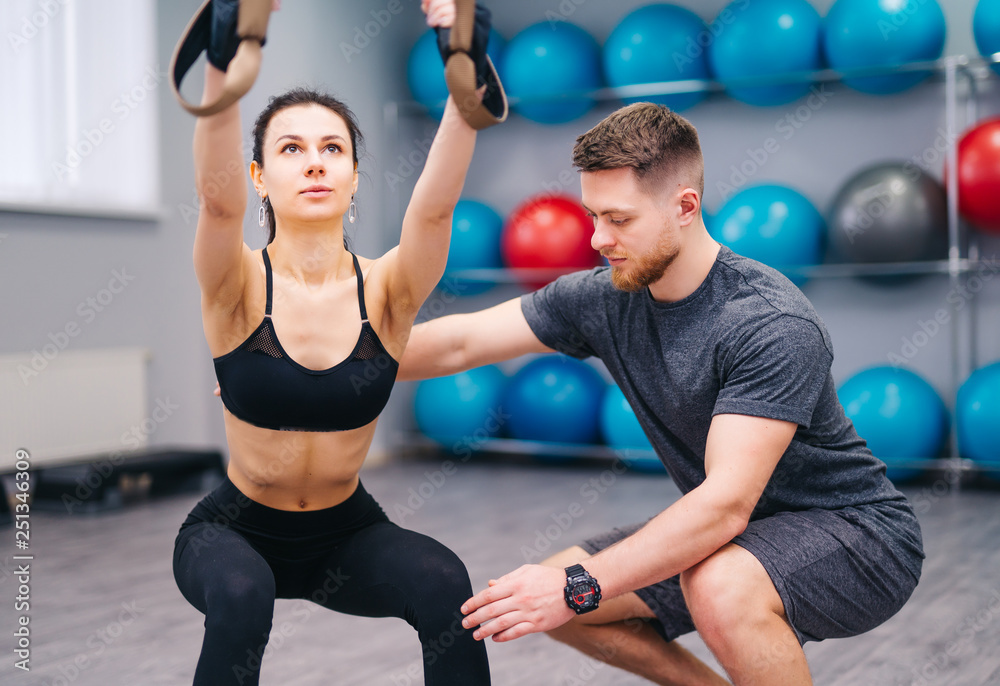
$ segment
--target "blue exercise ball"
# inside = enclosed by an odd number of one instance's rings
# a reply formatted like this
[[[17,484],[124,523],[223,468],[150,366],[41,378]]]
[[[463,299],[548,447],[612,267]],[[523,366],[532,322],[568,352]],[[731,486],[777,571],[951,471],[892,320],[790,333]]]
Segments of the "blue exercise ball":
[[[422,433],[433,440],[450,447],[459,442],[466,441],[473,445],[485,439],[499,435],[503,422],[502,404],[503,394],[508,380],[505,374],[496,366],[488,365],[448,376],[424,380],[418,384],[414,397],[414,412],[417,425]]]
[[[613,30],[602,48],[604,70],[608,85],[615,87],[680,80],[698,80],[711,78],[704,45],[712,38],[704,21],[690,10],[670,4],[652,4],[638,9],[625,16]],[[626,103],[646,101],[664,105],[676,111],[688,108],[707,97],[707,91],[680,94],[624,98]]]
[[[979,0],[973,16],[973,34],[977,48],[982,55],[989,56],[1000,51],[1000,0]],[[1000,75],[1000,64],[992,64],[991,68]]]
[[[513,109],[526,118],[543,124],[555,124],[569,122],[587,113],[595,104],[593,98],[585,96],[567,97],[566,94],[590,91],[602,87],[600,48],[592,36],[577,26],[565,21],[550,22],[545,20],[525,28],[511,39],[505,48],[500,74],[509,98],[524,100],[514,104]]]
[[[600,374],[592,367],[578,360],[561,355],[546,355],[530,362],[513,375],[507,387],[503,404],[505,410],[510,416],[508,423],[510,437],[522,440],[585,444],[597,442],[601,403],[606,383]]]
[[[959,389],[956,405],[956,415],[959,453],[964,457],[995,468],[991,473],[996,475],[1000,469],[1000,362],[995,362],[972,373]]]
[[[845,70],[903,64],[908,62],[936,60],[941,57],[945,46],[946,28],[944,13],[936,0],[836,0],[825,18],[823,42],[827,61],[834,70]],[[900,92],[916,85],[930,74],[926,71],[920,71],[867,77],[846,78],[844,83],[858,91],[874,94],[888,94]]]
[[[437,38],[434,30],[428,30],[416,41],[409,54],[407,65],[407,81],[412,97],[419,103],[428,108],[428,115],[439,120],[443,114],[445,102],[449,94],[444,74],[443,64],[437,44]],[[496,30],[491,28],[486,52],[498,70],[506,41]]]
[[[734,0],[720,14],[712,26],[718,27],[718,34],[709,47],[709,62],[717,80],[724,84],[728,81],[758,77],[769,77],[818,70],[822,65],[821,45],[822,21],[817,11],[805,0]],[[810,91],[811,82],[774,85],[727,87],[727,93],[732,97],[752,105],[771,106],[792,102]]]
[[[644,453],[652,453],[654,449],[642,428],[633,409],[618,385],[612,384],[607,387],[602,400],[600,420],[601,435],[605,443],[619,452],[619,457],[628,467],[641,471],[665,472],[665,468],[656,455],[636,455],[636,451]]]
[[[873,454],[888,464],[887,476],[894,481],[904,481],[918,476],[922,470],[898,465],[903,461],[932,459],[937,457],[947,438],[949,423],[946,407],[934,388],[919,375],[906,369],[888,366],[878,366],[861,371],[845,381],[838,391],[839,400],[858,433],[867,443]]]
[[[489,290],[493,284],[487,281],[463,279],[450,274],[456,271],[486,269],[499,269],[503,267],[500,245],[504,219],[490,206],[472,199],[461,199],[456,205],[453,215],[450,244],[445,274],[439,286],[440,290],[460,296],[477,295]]]
[[[781,185],[768,184],[749,187],[734,194],[711,220],[709,229],[713,238],[739,254],[780,270],[787,267],[819,264],[822,260],[825,238],[825,222],[821,214],[807,198],[793,189]],[[793,282],[800,284],[805,280],[794,276]]]

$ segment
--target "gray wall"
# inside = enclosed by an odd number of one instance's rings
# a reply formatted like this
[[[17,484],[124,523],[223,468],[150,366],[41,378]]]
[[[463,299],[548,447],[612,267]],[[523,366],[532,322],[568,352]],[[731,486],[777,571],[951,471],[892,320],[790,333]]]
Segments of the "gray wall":
[[[190,149],[194,120],[177,106],[164,83],[159,90],[164,217],[154,222],[0,213],[0,288],[5,295],[5,326],[0,335],[0,353],[41,349],[51,334],[78,320],[76,306],[105,286],[113,269],[125,270],[136,279],[70,343],[75,348],[141,344],[152,349],[150,404],[168,398],[180,408],[150,436],[153,443],[225,447],[219,400],[211,395],[215,377],[202,331],[191,253],[196,208]],[[356,251],[375,256],[398,239],[400,209],[407,196],[391,193],[383,173],[398,169],[398,155],[411,153],[434,129],[419,117],[403,117],[396,132],[384,125],[383,106],[389,100],[405,98],[405,60],[410,46],[425,29],[416,0],[336,2],[289,0],[273,17],[262,75],[242,105],[245,129],[269,96],[301,83],[329,89],[352,105],[369,140],[359,198],[362,218],[353,230]],[[823,210],[846,177],[869,161],[892,157],[909,159],[933,147],[938,128],[944,125],[943,84],[933,83],[899,96],[880,98],[859,95],[834,85],[833,94],[755,174],[753,181],[773,181],[795,185]],[[837,356],[833,370],[839,381],[864,366],[884,361],[941,308],[949,308],[947,280],[934,277],[900,288],[880,288],[852,280],[813,281],[804,288],[831,329]],[[568,170],[572,140],[615,107],[608,102],[577,122],[548,128],[518,118],[482,134],[466,194],[486,200],[504,214]],[[685,112],[699,129],[707,160],[706,208],[713,212],[721,203],[715,184],[774,132],[777,119],[794,114],[799,105],[761,109],[717,97]],[[553,11],[584,27],[601,43],[621,16],[644,1],[508,0],[493,3],[496,28],[507,37]],[[1000,279],[993,279],[979,295],[979,362],[1000,359]],[[179,33],[199,3],[194,0],[160,0],[158,13],[159,65],[164,69]],[[912,361],[942,392],[948,392],[949,339],[946,333],[933,336]],[[384,452],[410,423],[408,405],[413,384],[401,384],[383,418],[374,451]],[[975,53],[970,29],[973,0],[942,2],[949,19],[948,53]],[[433,313],[477,308],[518,291],[501,289],[472,300],[438,304]],[[253,207],[247,210],[246,239],[255,249],[265,242]],[[1000,112],[996,81],[989,81],[981,100],[981,115]],[[697,3],[681,2],[709,20],[725,3],[715,0]],[[985,244],[985,255],[1000,255],[996,239]],[[341,45],[346,43],[361,48],[347,59]],[[833,3],[823,0],[815,3],[822,14]],[[185,92],[199,93],[194,77]],[[927,169],[940,178],[938,162]],[[365,43],[364,28],[376,35]],[[565,189],[578,195],[575,182]]]

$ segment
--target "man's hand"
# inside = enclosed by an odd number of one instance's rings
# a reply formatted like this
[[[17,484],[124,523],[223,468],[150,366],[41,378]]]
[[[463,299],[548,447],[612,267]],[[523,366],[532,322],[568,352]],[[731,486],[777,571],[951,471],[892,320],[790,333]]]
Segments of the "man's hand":
[[[464,628],[479,627],[473,635],[478,641],[492,635],[494,641],[501,642],[518,638],[530,633],[547,631],[559,627],[572,619],[575,613],[566,604],[564,596],[566,577],[564,570],[538,565],[525,565],[497,580],[490,580],[488,589],[480,592],[463,604],[461,611],[468,616],[463,621]]]

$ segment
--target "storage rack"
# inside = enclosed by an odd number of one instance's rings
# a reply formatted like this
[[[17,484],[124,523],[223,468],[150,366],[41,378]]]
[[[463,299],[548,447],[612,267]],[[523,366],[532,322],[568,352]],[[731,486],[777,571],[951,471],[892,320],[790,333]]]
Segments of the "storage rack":
[[[720,82],[712,80],[680,80],[565,93],[549,98],[532,98],[523,102],[546,102],[585,97],[598,103],[620,101],[625,98],[705,92],[722,94],[727,88],[804,83],[838,83],[851,78],[929,71],[932,80],[944,82],[945,98],[947,222],[948,248],[946,260],[894,263],[833,263],[783,268],[785,274],[822,279],[872,276],[947,275],[949,288],[963,288],[970,274],[988,265],[981,257],[977,233],[964,231],[958,210],[957,149],[961,132],[979,120],[980,83],[996,77],[990,68],[1000,63],[1000,53],[986,56],[952,55],[936,60],[848,70],[826,69]],[[610,460],[622,457],[622,451],[609,446],[530,442],[496,438],[476,442],[475,449],[490,453]],[[959,316],[949,317],[950,347],[950,384],[945,397],[947,411],[954,417],[956,394],[964,378],[980,365],[977,345],[978,315],[974,297],[969,300],[965,325],[968,338],[967,364],[963,365],[958,355],[963,324]],[[951,421],[947,456],[893,463],[894,467],[919,469],[938,474],[952,487],[960,487],[963,475],[988,471],[985,466],[958,455],[956,422]],[[512,284],[549,279],[567,272],[553,269],[475,269],[448,272],[449,276],[463,280],[505,284]],[[383,114],[385,130],[396,151],[401,149],[400,118],[425,115],[429,108],[411,101],[392,101],[385,104]],[[424,452],[441,447],[418,434],[406,434],[406,449]],[[394,193],[395,215],[401,221],[407,199],[398,190]],[[629,450],[626,457],[641,458],[656,457],[652,451]],[[509,100],[512,110],[520,101],[512,96]],[[964,121],[960,124],[959,115],[962,109]]]

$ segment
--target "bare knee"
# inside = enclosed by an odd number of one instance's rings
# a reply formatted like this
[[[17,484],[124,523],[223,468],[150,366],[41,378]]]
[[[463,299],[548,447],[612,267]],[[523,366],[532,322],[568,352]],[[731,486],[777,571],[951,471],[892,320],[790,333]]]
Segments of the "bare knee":
[[[717,641],[724,641],[745,629],[773,620],[777,617],[784,618],[784,609],[773,583],[761,564],[751,553],[733,544],[729,544],[704,560],[681,574],[681,587],[690,613],[698,631],[710,646]]]

